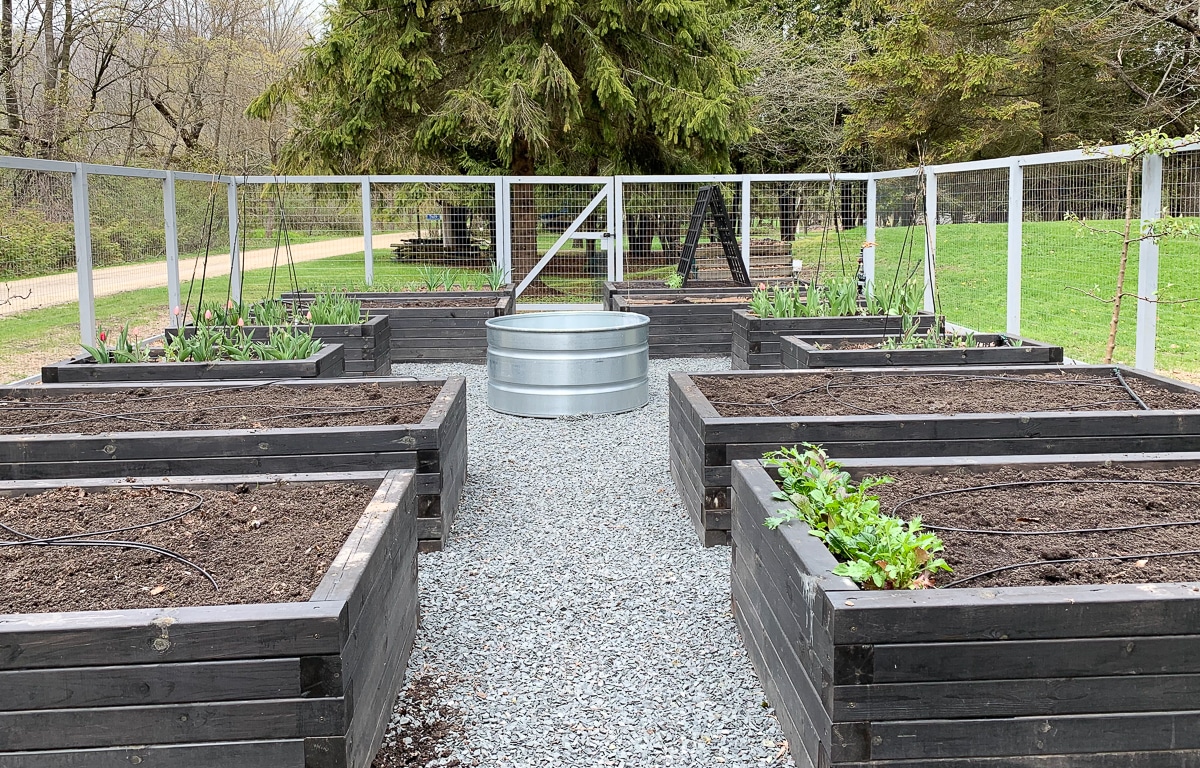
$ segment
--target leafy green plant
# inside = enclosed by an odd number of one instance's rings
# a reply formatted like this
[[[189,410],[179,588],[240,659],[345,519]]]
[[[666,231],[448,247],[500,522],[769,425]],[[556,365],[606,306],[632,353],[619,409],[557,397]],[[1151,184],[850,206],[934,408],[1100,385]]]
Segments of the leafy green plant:
[[[872,315],[915,315],[922,311],[924,304],[924,288],[917,280],[910,280],[890,291],[877,290],[875,286],[869,284],[867,292],[867,314]]]
[[[251,309],[250,305],[230,300],[223,302],[210,302],[202,304],[197,309],[195,318],[197,325],[235,326],[240,324],[245,325],[251,321]]]
[[[672,289],[679,289],[683,287],[684,277],[677,272],[673,272],[663,280],[665,287]]]
[[[253,350],[261,360],[296,360],[308,358],[324,347],[322,342],[314,338],[311,332],[301,332],[296,329],[273,329],[267,342],[260,342],[255,344]]]
[[[506,284],[506,274],[504,268],[497,265],[493,267],[486,275],[485,280],[490,290],[497,290]]]
[[[361,321],[361,301],[349,298],[345,294],[335,293],[317,295],[309,306],[304,317],[305,321],[314,325],[332,325],[355,324]]]
[[[462,287],[461,279],[463,279],[462,274],[457,270],[448,268],[443,271],[442,278],[442,286],[444,290],[449,291],[453,290],[457,284]]]
[[[418,270],[418,277],[420,282],[428,292],[436,291],[442,286],[447,278],[447,270],[441,269],[431,265],[423,265]]]
[[[459,274],[459,283],[465,290],[472,291],[482,290],[486,280],[486,276],[484,273],[475,271],[466,271]]]
[[[764,455],[767,463],[780,469],[781,488],[773,498],[790,502],[792,507],[778,511],[778,516],[767,518],[764,524],[771,529],[793,520],[805,522],[812,535],[822,540],[831,553],[841,561],[832,571],[869,588],[886,589],[914,589],[932,586],[934,573],[951,570],[943,558],[933,556],[945,547],[936,535],[922,530],[919,518],[907,521],[881,514],[878,496],[869,493],[871,488],[890,482],[890,478],[867,478],[857,483],[818,446],[803,444],[803,452],[792,446]]]
[[[98,328],[96,345],[81,345],[96,363],[106,364],[113,363],[129,363],[144,362],[149,359],[149,350],[138,344],[136,339],[131,339],[129,333],[129,326],[125,325],[120,332],[112,347],[108,346],[110,335],[102,328]]]
[[[949,333],[940,333],[932,330],[927,333],[918,333],[919,324],[913,316],[905,315],[902,319],[902,331],[899,335],[886,337],[878,348],[887,350],[904,349],[933,349],[974,348],[978,346],[978,341],[973,331],[968,331],[961,334]]]
[[[278,299],[265,299],[251,306],[251,314],[255,323],[266,326],[282,326],[287,324],[289,316],[289,305]]]
[[[829,308],[829,315],[839,317],[852,316],[860,313],[858,280],[855,276],[835,276],[827,279],[824,286],[827,293]]]
[[[172,362],[207,362],[221,359],[223,350],[227,345],[227,328],[213,325],[197,325],[190,334],[182,330],[169,339],[165,346],[166,360]]]

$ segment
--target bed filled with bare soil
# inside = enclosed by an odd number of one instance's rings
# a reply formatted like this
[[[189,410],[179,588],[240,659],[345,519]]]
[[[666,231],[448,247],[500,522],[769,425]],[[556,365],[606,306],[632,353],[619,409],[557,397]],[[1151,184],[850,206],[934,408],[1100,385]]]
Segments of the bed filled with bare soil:
[[[1075,584],[1144,583],[1200,581],[1200,468],[1142,469],[1115,466],[1042,469],[1006,469],[984,474],[961,472],[934,475],[905,472],[893,475],[893,482],[876,488],[884,512],[908,519],[917,516],[943,539],[946,549],[942,554],[955,572],[937,575],[938,586],[986,587]],[[1188,553],[1161,558],[1161,553]],[[997,568],[998,572],[969,579]],[[942,494],[926,498],[914,498],[926,494]]]
[[[0,614],[304,601],[309,598],[373,496],[374,488],[353,483],[242,485],[233,490],[191,490],[130,487],[104,491],[66,487],[35,495],[0,499],[0,538],[7,542],[66,537],[60,541],[132,542],[164,549],[180,559],[155,551],[118,546],[40,545],[0,545],[0,567],[6,586],[0,598]]]
[[[294,387],[265,384],[190,389],[137,387],[122,390],[98,389],[85,392],[56,394],[39,392],[37,398],[0,397],[0,435],[33,434],[87,434],[171,430],[300,428],[411,424],[420,423],[441,390],[440,385],[384,386],[374,383],[349,386]]]
[[[966,414],[1069,411],[1125,411],[1142,409],[1133,395],[1137,395],[1151,409],[1200,409],[1200,393],[1178,392],[1130,375],[1119,377],[1111,371],[1070,371],[988,375],[951,372],[907,375],[834,372],[801,376],[762,376],[692,377],[698,388],[722,417],[835,416],[909,414]]]
[[[740,306],[749,303],[749,296],[681,296],[657,295],[655,296],[640,296],[626,297],[627,302],[633,306],[689,305],[703,305],[722,304]]]

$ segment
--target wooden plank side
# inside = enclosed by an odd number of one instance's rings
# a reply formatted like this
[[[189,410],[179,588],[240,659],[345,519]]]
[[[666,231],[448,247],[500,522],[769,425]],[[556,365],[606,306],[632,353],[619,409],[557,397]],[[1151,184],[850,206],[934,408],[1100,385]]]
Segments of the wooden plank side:
[[[1200,750],[1181,750],[1129,752],[1114,752],[1062,755],[1040,755],[1012,756],[985,758],[981,757],[907,760],[874,760],[866,762],[840,762],[836,764],[837,768],[1200,768]]]
[[[1081,585],[908,591],[904,592],[860,591],[848,605],[834,601],[834,642],[839,645],[1000,640],[1016,640],[1191,635],[1200,624],[1200,582],[1194,583]]]
[[[837,721],[982,718],[1022,716],[1181,711],[1200,703],[1200,675],[1146,675],[1139,676],[1056,678],[858,685],[836,686],[833,692],[833,719]],[[944,655],[953,655],[954,650],[952,644],[943,650]]]
[[[301,738],[307,736],[331,736],[344,732],[345,722],[342,699],[298,699],[222,702],[123,707],[63,709],[0,713],[0,752],[11,751],[119,746],[134,734],[151,735],[155,744],[174,744],[199,742]]]
[[[401,452],[353,453],[212,458],[146,459],[117,461],[29,462],[10,464],[0,463],[0,476],[16,482],[31,482],[49,479],[80,479],[98,477],[118,478],[131,476],[162,479],[183,473],[202,471],[212,475],[239,474],[249,470],[261,474],[293,474],[318,466],[326,470],[351,473],[384,471],[409,468],[416,465],[416,452]],[[418,486],[426,476],[418,474]]]
[[[7,768],[128,768],[132,764],[144,768],[222,768],[226,766],[241,768],[305,768],[304,743],[302,739],[283,740],[247,741],[145,746],[124,746],[111,748],[0,753],[0,766]]]
[[[962,757],[995,757],[1013,755],[1068,755],[1128,751],[1194,750],[1200,748],[1200,711],[1137,714],[952,720],[932,720],[872,723],[870,730],[870,759],[924,759]]]
[[[177,703],[293,698],[301,695],[301,663],[299,657],[242,661],[141,664],[129,666],[74,667],[28,670],[0,671],[0,711],[79,708]]]
[[[877,645],[873,647],[873,683],[901,683],[1107,676],[1124,675],[1136,676],[1200,674],[1200,635],[1122,637],[1059,640],[960,642],[948,645],[918,643]]]
[[[247,659],[337,654],[339,650],[341,602],[314,602],[80,612],[50,614],[0,615],[0,670],[31,669],[101,665],[147,664],[186,661]]]

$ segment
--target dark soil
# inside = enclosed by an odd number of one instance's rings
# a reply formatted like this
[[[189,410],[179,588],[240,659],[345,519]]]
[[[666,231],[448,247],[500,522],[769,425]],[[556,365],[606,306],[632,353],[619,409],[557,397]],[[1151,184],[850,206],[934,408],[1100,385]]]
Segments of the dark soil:
[[[208,571],[218,583],[218,590],[198,571],[163,555],[136,549],[71,546],[0,546],[0,567],[6,587],[0,598],[0,613],[25,613],[304,601],[311,595],[375,492],[371,487],[347,483],[329,484],[277,484],[226,491],[205,489],[194,491],[204,499],[198,509],[175,521],[133,531],[88,537],[95,539],[141,542],[169,549]],[[166,518],[189,509],[198,501],[193,496],[150,488],[118,488],[105,492],[67,487],[32,496],[0,499],[0,522],[24,534],[45,538],[123,528]],[[23,539],[10,531],[0,531],[0,537],[9,542]]]
[[[259,385],[194,388],[144,387],[121,390],[95,390],[74,394],[39,392],[37,398],[13,398],[0,400],[0,434],[94,434],[164,430],[249,429],[356,426],[420,423],[441,389],[438,385],[382,386],[376,383],[311,387],[276,386],[268,382]]]
[[[462,713],[454,707],[436,702],[446,681],[423,668],[415,675],[399,698],[391,721],[385,733],[382,745],[372,764],[372,768],[424,768],[432,763],[447,768],[461,765],[460,761],[450,757],[453,751],[448,742],[462,733]]]
[[[686,288],[676,289],[682,292],[692,290],[716,288],[738,288],[750,291],[753,286],[744,286],[733,280],[690,280]],[[647,279],[618,282],[614,284],[618,289],[659,289],[674,290],[667,287],[662,280],[655,280]],[[779,280],[773,279],[767,282],[773,284],[780,282]]]
[[[1060,373],[972,374],[954,372],[915,375],[877,374],[838,372],[784,376],[693,377],[697,387],[723,417],[836,416],[883,414],[958,414],[1069,411],[1140,411],[1140,407],[1111,372],[1074,371],[1067,369]],[[1200,393],[1173,391],[1126,373],[1125,380],[1151,409],[1200,409]]]
[[[1135,470],[1123,466],[1036,470],[1005,470],[984,474],[961,472],[944,475],[905,473],[894,476],[894,482],[874,489],[881,499],[883,512],[906,518],[919,516],[926,525],[1001,531],[1047,531],[1128,526],[1175,521],[1200,521],[1200,468]],[[1129,531],[1061,535],[1015,536],[936,531],[946,544],[943,555],[955,573],[936,576],[940,585],[1007,565],[1038,561],[1200,550],[1200,524]],[[1171,582],[1200,581],[1200,555],[1125,561],[1102,561],[1038,565],[1019,568],[965,582],[962,587]],[[924,493],[975,486],[1048,479],[1176,480],[1196,483],[1198,487],[1112,484],[1042,485],[974,491],[920,500],[895,509],[900,502]]]
[[[419,308],[459,308],[492,307],[498,303],[500,296],[488,298],[473,298],[469,297],[438,299],[412,299],[408,298],[398,299],[361,299],[361,304],[364,309],[396,309]]]
[[[704,305],[721,304],[737,306],[747,305],[749,301],[749,296],[683,296],[677,297],[669,295],[657,295],[655,296],[635,296],[627,297],[628,302],[635,306],[688,305]]]

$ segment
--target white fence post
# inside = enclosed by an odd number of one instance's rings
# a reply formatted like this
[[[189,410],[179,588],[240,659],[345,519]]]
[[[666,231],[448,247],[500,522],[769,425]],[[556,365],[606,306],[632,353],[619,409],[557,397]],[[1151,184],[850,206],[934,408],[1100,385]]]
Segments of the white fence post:
[[[373,243],[372,204],[369,176],[363,176],[361,182],[362,216],[363,227],[365,284],[369,287],[373,284],[374,274]]]
[[[925,279],[924,310],[930,312],[935,311],[936,281],[935,257],[936,251],[937,195],[937,175],[929,170],[925,170],[925,244],[924,261]]]
[[[238,248],[239,223],[238,218],[238,193],[236,181],[231,180],[228,185],[227,192],[227,202],[229,223],[228,227],[230,243],[230,298],[236,303],[240,303],[242,290],[240,262],[240,254]]]
[[[496,183],[496,202],[495,206],[496,226],[496,240],[495,249],[497,266],[504,270],[504,282],[512,282],[510,218],[509,185],[506,177],[498,177]]]
[[[613,178],[613,193],[614,197],[613,208],[615,217],[612,222],[613,226],[614,252],[614,266],[612,279],[619,282],[624,280],[624,197],[623,192],[624,178],[619,176]]]
[[[609,178],[605,184],[607,190],[606,201],[606,207],[607,227],[605,233],[606,237],[602,238],[606,253],[606,280],[616,280],[616,247],[614,234],[616,230],[618,215],[616,205],[616,178]]]
[[[1153,372],[1155,366],[1159,245],[1156,240],[1148,238],[1139,242],[1138,296],[1135,357],[1135,368]],[[1158,220],[1162,214],[1163,157],[1158,155],[1146,155],[1143,160],[1139,235],[1143,232],[1146,223]]]
[[[73,208],[76,264],[81,339],[83,343],[93,346],[96,342],[96,321],[93,282],[93,266],[91,242],[90,213],[90,206],[87,174],[82,163],[76,163],[72,179]]]
[[[741,255],[747,275],[751,275],[751,244],[750,240],[751,220],[751,181],[747,178],[743,178],[741,184],[742,207],[741,212]]]
[[[163,183],[163,193],[168,301],[169,313],[168,321],[171,327],[176,328],[181,326],[183,319],[174,312],[181,304],[178,239],[175,176],[174,171],[169,171]]]
[[[877,182],[873,176],[867,179],[866,196],[865,231],[865,238],[866,244],[863,248],[863,270],[869,292],[873,292],[873,288],[875,280],[875,262],[876,248],[875,244],[877,216]]]
[[[1021,317],[1022,238],[1023,234],[1023,169],[1014,159],[1009,167],[1007,244],[1006,334],[1020,335]]]

